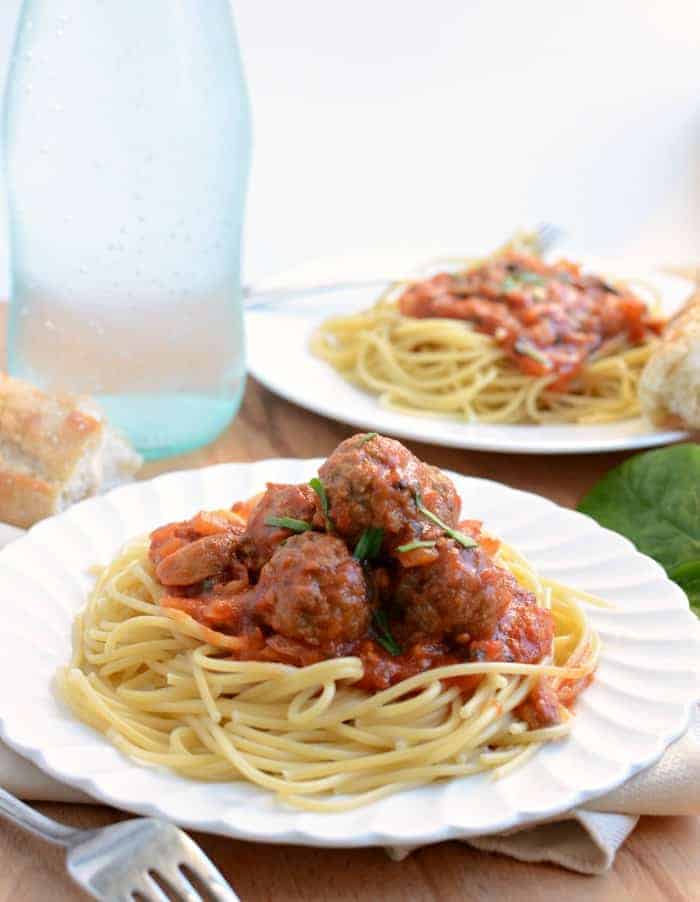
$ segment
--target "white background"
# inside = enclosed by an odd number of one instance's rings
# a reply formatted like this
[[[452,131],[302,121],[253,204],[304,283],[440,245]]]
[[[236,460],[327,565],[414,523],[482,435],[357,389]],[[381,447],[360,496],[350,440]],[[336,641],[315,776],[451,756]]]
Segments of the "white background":
[[[564,225],[574,246],[589,253],[646,257],[650,261],[689,261],[700,256],[700,0],[365,0],[233,0],[254,109],[254,167],[249,204],[245,259],[249,279],[314,256],[388,247],[427,253],[442,248],[473,250],[494,244],[515,225],[550,220]],[[18,0],[0,0],[0,72],[7,67]],[[6,263],[4,240],[0,240],[0,274]]]

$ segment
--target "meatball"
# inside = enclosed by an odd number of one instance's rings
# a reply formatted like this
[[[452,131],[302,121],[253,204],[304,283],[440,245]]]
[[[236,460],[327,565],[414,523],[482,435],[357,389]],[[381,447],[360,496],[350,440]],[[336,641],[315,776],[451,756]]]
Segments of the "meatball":
[[[498,622],[517,593],[524,592],[509,572],[496,565],[490,557],[478,548],[464,548],[451,539],[441,538],[436,543],[437,558],[433,563],[404,570],[399,577],[394,594],[394,602],[399,620],[397,627],[407,638],[428,637],[436,639],[464,636],[464,641],[491,636]]]
[[[554,635],[554,621],[550,611],[538,606],[534,595],[518,586],[515,594],[507,609],[498,622],[492,634],[487,637],[477,637],[482,641],[475,641],[470,646],[470,659],[478,661],[516,661],[522,663],[535,663],[551,652]]]
[[[367,527],[378,527],[384,530],[384,550],[390,552],[400,545],[417,539],[432,540],[441,535],[441,530],[418,510],[416,499],[419,495],[423,505],[449,526],[456,526],[459,516],[460,500],[449,478],[434,468],[424,464],[399,442],[379,435],[358,434],[342,442],[320,468],[319,475],[328,495],[330,517],[338,533],[352,545]]]
[[[302,641],[313,647],[356,640],[367,631],[371,612],[362,567],[349,553],[343,541],[333,536],[320,533],[307,532],[292,537],[278,547],[268,563],[262,569],[256,591],[256,612],[262,621],[282,636]]]
[[[269,483],[264,495],[253,509],[247,524],[243,544],[244,553],[251,570],[258,571],[269,561],[277,547],[295,533],[291,530],[276,526],[270,526],[265,522],[272,517],[287,517],[303,521],[313,525],[318,525],[319,511],[317,497],[312,488],[305,484],[295,485]]]
[[[423,463],[422,467],[426,470],[426,477],[423,484],[422,497],[423,504],[439,516],[447,526],[453,527],[457,525],[460,517],[461,507],[461,500],[451,479],[437,467]]]

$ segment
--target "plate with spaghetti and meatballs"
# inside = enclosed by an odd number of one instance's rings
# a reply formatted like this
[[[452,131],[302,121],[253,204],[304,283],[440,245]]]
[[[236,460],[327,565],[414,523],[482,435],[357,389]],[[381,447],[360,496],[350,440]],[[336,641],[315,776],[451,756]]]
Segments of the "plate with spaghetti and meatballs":
[[[444,472],[419,459],[400,442],[372,432],[353,435],[322,460],[272,460],[170,474],[87,501],[36,527],[0,554],[7,647],[0,668],[0,734],[11,746],[60,779],[125,810],[161,815],[185,826],[260,841],[339,846],[418,844],[506,829],[560,813],[613,788],[656,759],[685,728],[698,692],[699,627],[682,593],[652,560],[581,514],[492,482]]]

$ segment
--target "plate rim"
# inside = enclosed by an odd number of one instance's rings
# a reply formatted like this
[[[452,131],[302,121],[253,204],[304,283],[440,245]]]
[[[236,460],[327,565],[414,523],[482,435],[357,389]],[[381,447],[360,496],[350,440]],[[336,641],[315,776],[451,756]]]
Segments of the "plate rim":
[[[483,829],[472,829],[444,824],[429,827],[419,834],[393,839],[375,831],[348,837],[326,836],[298,827],[292,830],[283,827],[266,832],[242,827],[220,818],[170,816],[167,812],[167,801],[162,805],[151,801],[129,800],[101,788],[97,778],[73,773],[69,774],[50,763],[40,745],[25,744],[14,735],[11,720],[0,710],[0,736],[7,745],[61,783],[82,790],[94,799],[122,810],[140,815],[165,818],[188,828],[248,841],[334,848],[385,846],[416,846],[486,834]],[[695,682],[694,695],[683,702],[683,715],[675,729],[662,737],[656,735],[652,752],[632,764],[625,762],[623,774],[591,789],[580,789],[561,794],[561,801],[540,811],[533,817],[522,817],[522,810],[517,808],[506,817],[489,825],[488,834],[521,827],[567,812],[622,785],[639,772],[655,764],[669,747],[687,731],[700,697],[700,665],[691,671]],[[111,497],[140,490],[157,482],[176,481],[211,471],[244,471],[260,465],[272,464],[317,467],[324,458],[287,458],[267,458],[250,462],[224,462],[203,467],[169,472],[115,489],[105,495],[83,500],[68,511],[37,524],[21,537],[0,550],[0,571],[17,543],[30,542],[38,530],[50,532],[75,509],[99,505]],[[521,504],[534,497],[536,501],[575,519],[586,521],[597,529],[613,537],[626,554],[648,561],[663,580],[676,589],[659,564],[637,550],[631,541],[617,533],[599,525],[589,517],[541,495],[512,487],[491,479],[460,474],[445,468],[446,475],[477,486],[486,482],[509,495],[518,496]],[[692,614],[686,601],[685,610],[688,614],[688,626],[692,623],[693,641],[700,649],[700,624]],[[70,711],[56,696],[51,686],[50,691],[60,709],[62,717],[72,718]],[[93,730],[93,741],[110,744],[107,738]],[[145,765],[127,759],[124,763],[146,769]],[[315,815],[324,819],[334,815]]]

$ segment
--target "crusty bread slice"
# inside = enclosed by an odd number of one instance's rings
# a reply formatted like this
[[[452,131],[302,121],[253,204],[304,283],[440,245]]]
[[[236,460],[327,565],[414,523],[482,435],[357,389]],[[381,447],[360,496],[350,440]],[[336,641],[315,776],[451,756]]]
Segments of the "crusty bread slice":
[[[700,290],[689,299],[679,313],[670,320],[663,333],[659,344],[650,357],[642,373],[639,385],[639,398],[643,413],[657,426],[671,428],[700,429]]]
[[[141,464],[141,459],[130,447],[127,441],[110,427],[96,408],[88,402],[66,396],[51,396],[23,382],[0,374],[0,521],[26,528],[41,519],[63,510],[74,502],[131,478]]]

